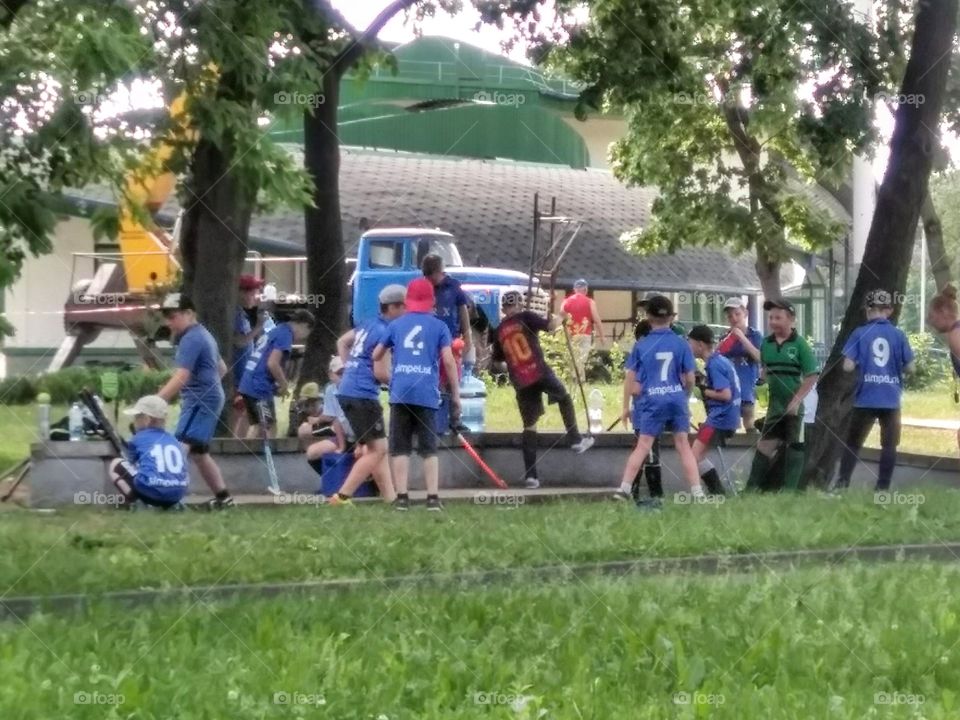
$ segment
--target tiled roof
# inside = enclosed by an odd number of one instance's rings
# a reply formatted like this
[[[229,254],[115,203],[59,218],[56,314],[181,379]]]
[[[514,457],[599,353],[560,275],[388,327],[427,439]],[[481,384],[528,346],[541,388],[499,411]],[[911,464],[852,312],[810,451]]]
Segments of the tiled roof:
[[[351,254],[356,246],[361,218],[367,218],[373,227],[412,226],[438,227],[455,234],[465,263],[529,271],[534,192],[540,192],[541,210],[548,209],[550,196],[557,196],[557,213],[584,220],[583,226],[561,269],[558,284],[567,287],[578,277],[585,277],[594,288],[653,290],[699,289],[703,291],[757,293],[760,289],[751,255],[734,256],[722,249],[693,248],[641,258],[624,250],[618,239],[625,232],[646,224],[656,192],[649,188],[626,188],[607,172],[494,160],[486,161],[388,152],[343,149],[340,178],[341,209],[346,245]],[[254,218],[251,227],[251,245],[269,253],[302,254],[304,247],[304,225],[302,213],[287,210]],[[76,200],[111,201],[110,194],[93,188],[69,193]],[[178,211],[174,200],[164,206],[160,217],[170,221]],[[299,155],[299,148],[291,145],[290,150]]]

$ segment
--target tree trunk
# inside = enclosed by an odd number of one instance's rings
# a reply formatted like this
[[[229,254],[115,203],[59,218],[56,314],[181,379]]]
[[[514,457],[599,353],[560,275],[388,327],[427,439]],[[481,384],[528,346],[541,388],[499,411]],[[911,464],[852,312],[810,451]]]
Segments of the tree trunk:
[[[818,385],[819,399],[816,430],[808,449],[805,480],[820,487],[828,486],[845,436],[854,385],[853,373],[845,373],[840,362],[844,343],[853,329],[864,321],[862,306],[866,293],[877,287],[902,295],[905,288],[921,206],[927,196],[929,176],[938,144],[936,133],[952,52],[952,45],[957,20],[958,0],[920,3],[909,58],[901,88],[901,96],[923,99],[920,103],[901,103],[897,109],[888,165],[880,188],[862,263],[840,330]]]
[[[249,228],[254,202],[241,188],[231,172],[232,158],[211,142],[201,139],[194,153],[190,178],[185,184],[184,215],[181,230],[181,250],[183,258],[183,292],[191,298],[197,307],[199,319],[213,335],[228,366],[232,352],[233,318],[238,280],[246,253]],[[229,391],[233,380],[228,376],[226,380]]]
[[[780,275],[781,263],[777,260],[766,257],[761,257],[762,252],[759,248],[757,251],[758,255],[755,265],[758,277],[764,297],[769,299],[781,297],[782,293]]]
[[[949,261],[944,243],[942,224],[931,197],[928,192],[921,208],[921,219],[926,240],[930,267],[935,280],[936,287],[939,291],[950,282],[951,277]],[[922,268],[921,272],[926,272],[926,268]]]
[[[306,344],[306,352],[299,379],[300,383],[325,380],[328,360],[336,352],[336,340],[345,325],[346,290],[345,257],[339,198],[340,147],[337,132],[340,74],[332,69],[324,77],[324,100],[312,114],[304,113],[304,160],[306,170],[314,182],[313,207],[307,208],[305,215],[308,283],[316,325]]]

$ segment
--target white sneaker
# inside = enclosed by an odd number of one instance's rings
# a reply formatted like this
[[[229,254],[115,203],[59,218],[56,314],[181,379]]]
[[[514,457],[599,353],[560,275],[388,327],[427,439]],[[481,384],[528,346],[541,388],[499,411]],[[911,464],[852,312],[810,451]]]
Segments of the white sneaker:
[[[525,479],[525,487],[528,489],[537,489],[540,487],[540,483],[538,479],[534,477],[529,477]]]
[[[570,446],[578,454],[582,454],[591,448],[595,444],[595,439],[591,436],[581,437],[581,441]]]

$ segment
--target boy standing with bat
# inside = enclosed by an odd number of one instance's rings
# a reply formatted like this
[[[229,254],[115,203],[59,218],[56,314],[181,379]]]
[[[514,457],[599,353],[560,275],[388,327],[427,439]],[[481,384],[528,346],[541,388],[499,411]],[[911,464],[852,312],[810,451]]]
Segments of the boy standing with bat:
[[[571,448],[579,454],[589,449],[595,441],[592,437],[583,438],[578,431],[576,416],[572,400],[567,390],[546,363],[537,333],[555,329],[558,325],[557,318],[547,319],[533,312],[523,310],[523,297],[519,291],[508,291],[501,299],[504,318],[497,330],[493,346],[493,361],[505,362],[511,381],[514,386],[523,426],[521,445],[525,469],[526,488],[535,489],[540,486],[537,469],[537,422],[544,412],[543,395],[547,396],[549,402],[558,404]]]

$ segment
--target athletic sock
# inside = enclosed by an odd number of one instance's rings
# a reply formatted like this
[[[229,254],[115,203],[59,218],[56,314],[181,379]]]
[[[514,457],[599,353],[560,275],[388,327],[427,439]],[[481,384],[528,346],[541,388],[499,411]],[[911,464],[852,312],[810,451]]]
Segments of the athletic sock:
[[[397,493],[397,499],[401,499],[408,500],[409,498],[408,493]]]
[[[537,434],[536,430],[524,429],[521,435],[521,447],[525,469],[525,478],[537,477],[537,470],[536,466],[537,460]]]
[[[437,494],[428,494],[427,496],[427,500],[435,499],[439,499],[439,495]]]
[[[769,480],[767,476],[770,470],[771,463],[771,459],[757,450],[754,455],[746,487],[749,490],[767,490],[769,485]]]
[[[803,475],[806,456],[805,455],[805,448],[803,443],[791,443],[787,447],[784,453],[784,469],[783,473],[784,481],[784,489],[793,490],[802,490]]]
[[[628,495],[632,492],[631,491],[632,483],[628,482],[623,482],[620,486],[620,491]]]
[[[224,500],[230,497],[230,494],[228,490],[224,489],[225,490],[218,491],[215,496],[217,500]]]
[[[308,460],[308,463],[311,467],[318,475],[322,475],[323,470],[322,463],[322,457],[311,460]]]
[[[342,500],[350,500],[353,498],[349,495],[347,495],[341,492],[337,492],[337,496]]]
[[[698,468],[701,480],[711,494],[718,495],[724,495],[724,490],[720,481],[719,474],[711,461],[706,459],[699,463]]]
[[[664,494],[662,482],[662,470],[658,456],[656,464],[647,464],[643,470],[650,496],[656,498],[663,498]]]
[[[702,485],[698,484],[691,487],[691,495],[695,498],[704,498],[705,494]]]
[[[880,455],[878,475],[876,490],[886,490],[890,489],[893,472],[896,464],[897,452],[896,446],[891,447],[882,447]]]

